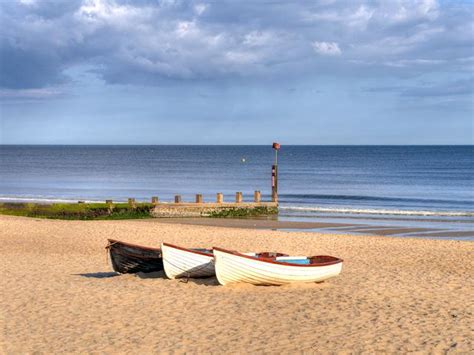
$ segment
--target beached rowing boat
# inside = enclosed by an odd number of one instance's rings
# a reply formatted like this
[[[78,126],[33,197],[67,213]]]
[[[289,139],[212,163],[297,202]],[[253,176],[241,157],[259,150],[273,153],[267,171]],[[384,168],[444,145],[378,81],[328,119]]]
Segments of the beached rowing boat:
[[[215,247],[213,249],[216,274],[218,282],[223,285],[231,283],[241,282],[259,285],[281,285],[298,282],[320,282],[332,277],[336,276],[341,272],[343,260],[335,257],[329,256],[295,257],[288,256],[269,258],[248,255]]]
[[[197,278],[210,277],[215,275],[214,258],[213,250],[209,249],[194,249],[186,248],[166,243],[162,243],[161,247],[163,258],[163,265],[166,276],[171,279],[180,278]],[[244,255],[250,255],[254,257],[274,258],[288,256],[285,254],[274,252],[262,252],[260,253],[247,253]]]
[[[161,248],[163,255],[163,265],[166,276],[171,279],[186,277],[187,278],[197,278],[214,276],[215,274],[212,249],[189,249],[167,243],[162,243]]]
[[[163,270],[162,252],[161,249],[142,246],[111,239],[108,239],[108,244],[106,248],[109,252],[114,271],[124,274],[124,273],[151,272],[159,271]]]

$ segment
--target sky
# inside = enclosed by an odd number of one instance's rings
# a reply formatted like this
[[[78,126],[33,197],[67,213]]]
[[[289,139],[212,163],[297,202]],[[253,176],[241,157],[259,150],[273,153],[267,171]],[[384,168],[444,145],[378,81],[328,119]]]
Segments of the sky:
[[[124,0],[0,0],[0,144],[268,144],[275,140],[285,144],[474,144],[474,1],[396,0],[307,1],[249,0],[232,1]]]

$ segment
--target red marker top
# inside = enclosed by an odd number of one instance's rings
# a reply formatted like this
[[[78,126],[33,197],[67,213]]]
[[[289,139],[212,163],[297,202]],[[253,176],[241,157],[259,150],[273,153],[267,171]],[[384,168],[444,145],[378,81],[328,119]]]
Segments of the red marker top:
[[[272,144],[273,149],[278,150],[279,150],[281,146],[280,145],[279,143],[273,142],[273,146]]]

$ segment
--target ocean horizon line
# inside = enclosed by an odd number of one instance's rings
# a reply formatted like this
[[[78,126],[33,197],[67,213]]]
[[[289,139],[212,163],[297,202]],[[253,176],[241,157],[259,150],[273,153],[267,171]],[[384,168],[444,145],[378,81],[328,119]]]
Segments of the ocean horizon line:
[[[43,146],[48,147],[54,146],[61,147],[68,147],[72,146],[83,147],[98,147],[102,146],[107,147],[112,147],[117,146],[124,147],[128,146],[132,147],[165,146],[208,147],[221,147],[260,147],[271,146],[271,143],[263,144],[179,144],[175,143],[171,144],[79,144],[75,143],[67,144],[59,144],[27,143],[23,144],[11,143],[0,143],[0,147],[4,146],[11,147],[25,146],[32,147],[39,147]],[[395,147],[474,147],[474,144],[290,144],[280,143],[284,146],[318,147]]]

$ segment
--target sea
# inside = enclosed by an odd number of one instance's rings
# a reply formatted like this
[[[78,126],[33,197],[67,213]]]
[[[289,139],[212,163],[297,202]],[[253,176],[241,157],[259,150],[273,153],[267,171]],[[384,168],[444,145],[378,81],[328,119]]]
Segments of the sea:
[[[443,231],[452,239],[473,240],[474,232],[474,146],[322,146],[282,145],[277,157],[271,146],[182,146],[178,145],[134,146],[68,146],[0,145],[0,201],[65,202],[114,200],[125,201],[130,197],[147,202],[153,196],[158,196],[161,201],[172,201],[178,193],[184,201],[194,201],[195,194],[202,194],[205,201],[215,201],[216,192],[224,193],[224,200],[233,201],[236,191],[243,192],[244,200],[251,201],[255,190],[261,191],[263,200],[271,200],[271,168],[277,158],[279,177],[278,186],[280,209],[279,219],[283,221],[304,221],[329,222],[358,225],[360,231],[366,226],[385,228],[424,229],[396,235],[444,238]],[[356,234],[357,230],[342,226],[331,230]]]

